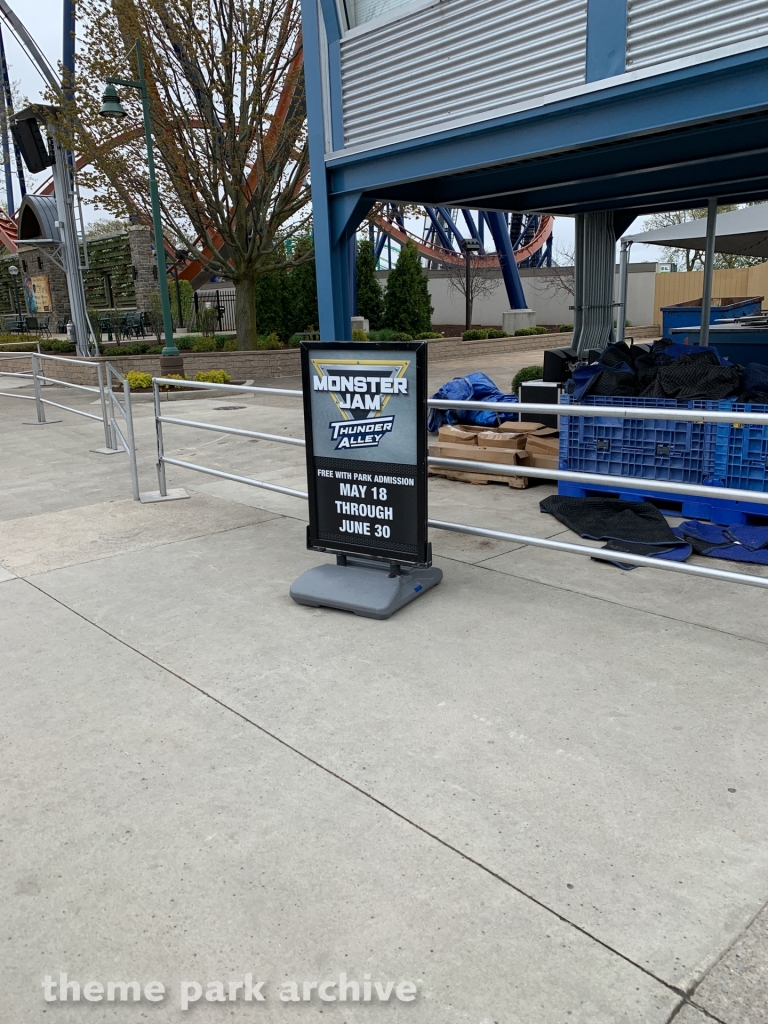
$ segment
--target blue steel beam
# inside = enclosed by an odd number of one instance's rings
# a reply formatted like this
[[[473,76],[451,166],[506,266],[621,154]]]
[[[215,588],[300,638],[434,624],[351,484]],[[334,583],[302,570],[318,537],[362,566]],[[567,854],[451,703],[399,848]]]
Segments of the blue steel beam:
[[[478,241],[480,245],[480,253],[484,255],[485,253],[485,249],[479,235],[478,231],[471,213],[468,209],[462,208],[462,214],[470,233],[470,237]]]
[[[527,305],[505,218],[502,212],[491,212],[486,214],[489,226],[496,248],[505,285],[510,303],[512,309],[526,309]]]
[[[693,206],[714,187],[734,193],[729,183],[743,181],[746,166],[757,157],[758,165],[753,171],[758,183],[768,184],[768,164],[764,155],[768,140],[768,116],[759,119],[696,128],[657,140],[630,140],[593,152],[553,156],[515,168],[491,169],[472,175],[428,183],[417,182],[408,187],[398,186],[402,201],[450,201],[474,207],[513,209],[545,209],[551,212],[575,212],[582,208],[599,208],[601,196],[607,198],[602,208],[650,206],[657,202],[670,208],[687,201]],[[694,196],[680,194],[680,188],[694,187]],[[655,154],[654,164],[649,161],[649,151]]]
[[[427,206],[425,208],[435,233],[439,239],[440,245],[447,249],[451,249],[452,245],[449,237],[440,223],[434,208]]]
[[[455,237],[457,243],[459,245],[463,236],[453,220],[450,211],[447,207],[442,206],[438,208],[438,212],[445,221],[450,231]]]

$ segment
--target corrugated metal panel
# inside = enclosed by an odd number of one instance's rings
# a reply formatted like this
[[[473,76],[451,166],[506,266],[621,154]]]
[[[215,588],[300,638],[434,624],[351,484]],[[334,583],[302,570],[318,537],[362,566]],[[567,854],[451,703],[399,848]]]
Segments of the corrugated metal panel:
[[[764,0],[629,0],[628,9],[627,70],[640,68],[750,39],[755,36],[768,33],[768,2]]]
[[[495,108],[541,96],[585,82],[586,0],[444,0],[435,6],[342,41],[342,69],[345,140],[347,145],[368,143],[405,133],[426,132],[441,122],[457,118],[482,119]]]
[[[353,19],[355,25],[360,25],[368,21],[387,13],[396,8],[412,2],[412,0],[354,0],[351,4],[354,12]],[[348,9],[351,1],[347,0]]]

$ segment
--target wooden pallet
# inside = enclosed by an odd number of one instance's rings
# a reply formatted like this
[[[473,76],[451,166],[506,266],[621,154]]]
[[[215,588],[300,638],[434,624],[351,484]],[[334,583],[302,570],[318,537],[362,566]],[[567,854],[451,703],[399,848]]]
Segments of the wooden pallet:
[[[484,485],[490,483],[498,483],[507,484],[510,488],[519,489],[527,489],[529,483],[528,478],[524,477],[485,473],[456,471],[439,467],[429,466],[428,471],[429,476],[442,477],[449,480]]]

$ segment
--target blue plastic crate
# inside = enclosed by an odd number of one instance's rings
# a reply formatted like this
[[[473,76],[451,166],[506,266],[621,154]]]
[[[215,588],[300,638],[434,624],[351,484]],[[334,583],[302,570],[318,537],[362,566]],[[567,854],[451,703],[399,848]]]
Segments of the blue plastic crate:
[[[733,423],[721,423],[716,425],[714,465],[712,475],[715,485],[747,490],[768,491],[768,425],[740,424],[736,418]],[[768,413],[768,404],[746,404],[729,401],[720,401],[717,407],[725,411]]]
[[[712,509],[715,502],[708,498],[656,491],[651,483],[640,485],[636,488],[598,484],[578,483],[567,481],[560,481],[558,485],[558,495],[583,498],[598,497],[605,497],[637,502],[644,501],[655,505],[663,514],[686,519],[699,519],[720,522],[720,519],[713,519]],[[728,523],[746,521],[737,517],[723,520]]]
[[[569,417],[562,414],[560,434],[560,468],[564,470],[685,483],[700,483],[714,471],[715,425],[688,421],[619,419],[612,417]],[[612,406],[624,408],[693,409],[716,409],[717,402],[694,401],[681,404],[672,399],[590,396],[578,404]],[[562,404],[570,404],[570,399],[564,396]]]

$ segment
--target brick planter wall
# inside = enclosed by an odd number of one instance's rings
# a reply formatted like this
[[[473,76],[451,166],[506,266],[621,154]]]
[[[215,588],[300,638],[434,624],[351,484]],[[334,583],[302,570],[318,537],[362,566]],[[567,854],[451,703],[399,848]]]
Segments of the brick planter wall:
[[[299,375],[300,371],[300,355],[299,348],[242,352],[184,353],[185,374],[191,378],[200,370],[225,369],[236,382],[248,379],[261,380]],[[470,365],[473,358],[489,355],[522,352],[541,353],[544,349],[569,347],[572,334],[552,334],[471,341],[464,341],[460,338],[433,339],[429,341],[429,358],[432,363],[457,359],[466,360]],[[93,369],[73,363],[55,362],[44,359],[45,374],[74,383],[94,384],[96,375]],[[124,375],[131,369],[160,376],[160,356],[156,355],[110,356],[109,361]],[[10,372],[30,372],[29,357],[16,359],[0,359],[0,368]],[[636,339],[658,337],[656,328],[634,328],[631,333]],[[101,356],[97,360],[105,364],[107,357]]]

